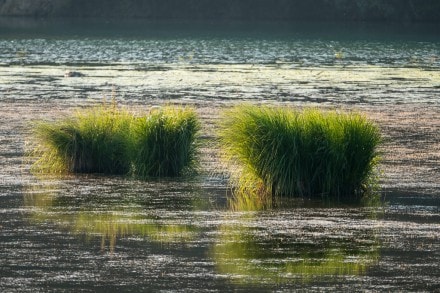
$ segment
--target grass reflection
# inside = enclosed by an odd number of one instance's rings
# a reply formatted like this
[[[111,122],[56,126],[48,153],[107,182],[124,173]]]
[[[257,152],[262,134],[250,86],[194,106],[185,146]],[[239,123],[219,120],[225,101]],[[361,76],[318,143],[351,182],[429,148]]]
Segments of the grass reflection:
[[[364,274],[370,266],[376,263],[379,257],[379,242],[376,236],[377,232],[374,227],[356,228],[355,219],[349,223],[345,220],[340,223],[331,216],[332,208],[323,213],[322,217],[317,220],[316,211],[303,208],[284,209],[283,211],[302,212],[292,220],[283,220],[281,215],[279,222],[271,222],[272,216],[281,211],[274,208],[272,198],[253,197],[246,193],[240,196],[236,195],[229,200],[230,209],[234,211],[221,227],[218,240],[212,251],[218,272],[229,277],[235,284],[258,286],[296,282],[311,282],[315,280],[321,281],[325,280],[330,281],[338,277],[360,275]],[[315,216],[310,216],[309,212],[314,212]],[[311,220],[318,223],[311,225]],[[347,227],[339,225],[344,222]],[[329,213],[327,218],[325,213]],[[370,216],[367,212],[366,217]]]
[[[183,243],[193,240],[197,231],[194,226],[180,222],[177,214],[174,219],[170,214],[160,217],[149,208],[137,202],[129,202],[122,196],[115,197],[102,195],[98,196],[89,195],[66,196],[65,191],[56,185],[41,184],[28,189],[24,196],[24,206],[32,209],[30,220],[44,225],[54,224],[62,229],[66,229],[78,236],[83,237],[88,242],[100,237],[102,250],[114,251],[118,239],[129,237],[142,237],[158,243]]]
[[[377,261],[379,255],[377,242],[372,235],[367,244],[363,244],[358,247],[347,239],[343,240],[325,239],[316,239],[317,243],[312,243],[314,239],[305,239],[288,235],[274,237],[270,234],[265,237],[257,236],[255,230],[246,226],[228,225],[222,227],[218,244],[214,247],[213,252],[218,271],[222,274],[229,275],[234,282],[241,284],[254,284],[258,285],[284,283],[295,281],[308,282],[318,278],[332,278],[336,276],[353,275],[362,275],[373,264]]]

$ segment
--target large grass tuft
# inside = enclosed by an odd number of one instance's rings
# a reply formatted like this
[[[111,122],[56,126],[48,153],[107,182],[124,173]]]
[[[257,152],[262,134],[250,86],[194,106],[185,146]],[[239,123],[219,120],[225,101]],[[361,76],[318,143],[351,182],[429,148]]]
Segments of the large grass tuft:
[[[33,170],[42,173],[92,173],[115,174],[132,174],[145,178],[150,177],[181,176],[195,164],[196,146],[195,139],[200,126],[196,114],[192,109],[172,107],[166,107],[153,111],[147,115],[140,117],[113,105],[103,105],[79,111],[71,117],[59,121],[49,122],[37,122],[34,128],[34,150],[32,154],[37,158],[33,166]]]
[[[378,160],[377,147],[381,140],[380,132],[377,126],[358,113],[338,113],[334,111],[322,111],[315,109],[308,109],[301,111],[272,107],[242,105],[225,112],[219,133],[219,138],[225,157],[238,171],[235,177],[240,191],[277,196],[305,197],[310,198],[317,197],[341,200],[357,200],[363,196],[371,183]]]
[[[88,109],[84,109],[63,120],[51,122],[38,122],[34,128],[34,135],[36,146],[34,153],[38,158],[33,166],[34,170],[45,173],[91,173],[126,174],[130,169],[130,160],[128,156],[129,138],[129,129],[133,117],[127,111],[121,110],[113,106],[99,106]]]

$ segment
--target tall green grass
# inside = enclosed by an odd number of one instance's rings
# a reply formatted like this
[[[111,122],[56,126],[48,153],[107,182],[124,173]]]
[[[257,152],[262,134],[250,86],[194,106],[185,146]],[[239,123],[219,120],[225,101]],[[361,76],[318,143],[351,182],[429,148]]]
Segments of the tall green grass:
[[[132,129],[133,139],[132,150],[134,173],[138,176],[145,178],[150,177],[169,177],[180,176],[188,173],[193,170],[196,165],[197,145],[196,139],[200,126],[197,116],[194,110],[189,108],[175,108],[168,107],[157,110],[153,110],[151,114],[146,117],[138,118]]]
[[[126,174],[131,169],[128,150],[129,144],[129,130],[133,118],[127,111],[121,110],[113,106],[98,106],[88,109],[84,109],[63,120],[50,122],[37,122],[34,128],[34,138],[36,146],[33,153],[38,158],[33,166],[33,170],[45,173],[91,173]]]
[[[381,140],[380,132],[377,126],[358,113],[338,113],[334,111],[322,111],[315,109],[307,109],[301,112],[282,108],[242,105],[225,112],[219,133],[219,140],[225,157],[239,172],[235,176],[240,191],[276,196],[317,197],[341,200],[360,199],[368,190],[374,176],[374,170],[379,158],[377,148]]]
[[[144,178],[149,177],[180,176],[194,165],[196,153],[196,139],[199,123],[194,110],[188,108],[166,107],[151,112],[144,116],[137,116],[114,105],[104,105],[78,111],[70,117],[59,121],[49,122],[37,122],[34,128],[34,148],[32,155],[37,158],[32,169],[41,173],[93,173],[116,174],[133,174]]]

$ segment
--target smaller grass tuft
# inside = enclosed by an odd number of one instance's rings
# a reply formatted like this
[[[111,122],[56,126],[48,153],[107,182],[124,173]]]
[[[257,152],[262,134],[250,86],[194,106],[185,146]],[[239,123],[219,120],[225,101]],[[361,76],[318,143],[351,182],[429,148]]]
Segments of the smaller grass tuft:
[[[184,175],[194,171],[196,166],[197,144],[196,140],[200,126],[197,116],[194,110],[190,108],[166,107],[154,110],[146,117],[137,118],[133,125],[132,132],[134,140],[132,146],[132,153],[134,170],[134,174],[142,178],[155,177],[172,177]]]

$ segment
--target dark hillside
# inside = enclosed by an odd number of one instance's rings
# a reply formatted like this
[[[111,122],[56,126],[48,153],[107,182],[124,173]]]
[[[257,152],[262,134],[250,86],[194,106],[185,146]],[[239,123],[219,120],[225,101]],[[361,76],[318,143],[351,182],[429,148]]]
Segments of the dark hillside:
[[[102,17],[125,18],[200,20],[282,20],[293,21],[297,20],[364,21],[432,22],[440,23],[440,0],[434,0],[123,0],[0,0],[0,15],[11,16],[56,17]]]

